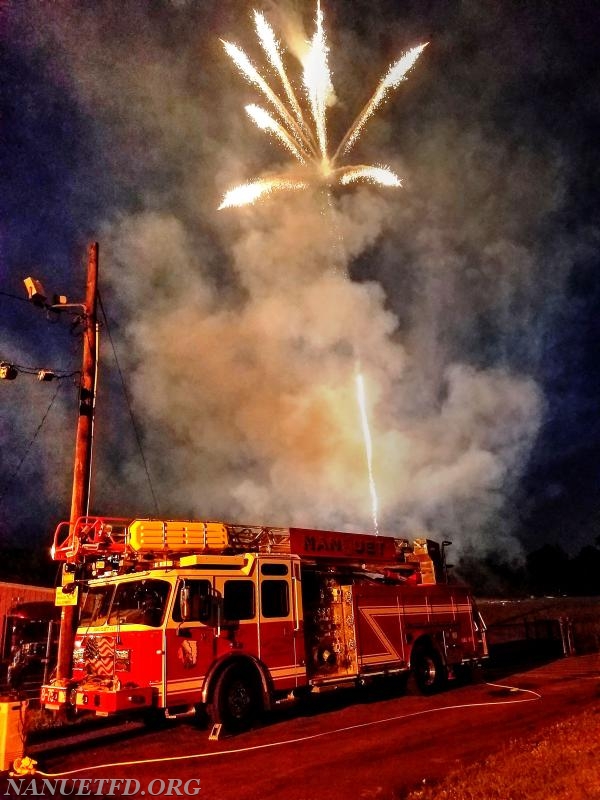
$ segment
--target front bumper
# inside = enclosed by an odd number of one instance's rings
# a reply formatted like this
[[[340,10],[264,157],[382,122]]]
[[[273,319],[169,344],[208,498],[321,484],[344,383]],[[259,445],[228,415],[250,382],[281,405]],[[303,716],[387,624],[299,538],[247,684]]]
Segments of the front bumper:
[[[115,688],[94,683],[70,683],[61,685],[53,684],[43,686],[41,692],[41,703],[45,708],[56,711],[69,708],[94,714],[98,716],[107,716],[134,710],[142,710],[153,706],[155,691],[152,687],[133,687]]]

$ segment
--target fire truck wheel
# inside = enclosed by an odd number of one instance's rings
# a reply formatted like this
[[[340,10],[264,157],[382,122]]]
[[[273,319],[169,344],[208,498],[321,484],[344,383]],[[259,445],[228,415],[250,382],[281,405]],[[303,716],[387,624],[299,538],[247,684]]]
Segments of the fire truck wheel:
[[[411,659],[411,678],[409,681],[409,685],[414,682],[415,687],[420,694],[427,695],[433,694],[442,690],[445,685],[447,678],[446,670],[441,657],[438,651],[432,647],[417,647],[413,652]]]
[[[232,664],[223,671],[217,680],[215,687],[212,704],[210,708],[210,715],[214,723],[222,723],[225,729],[233,733],[239,732],[249,729],[256,719],[261,709],[260,691],[257,678],[251,674],[250,670],[239,665]]]

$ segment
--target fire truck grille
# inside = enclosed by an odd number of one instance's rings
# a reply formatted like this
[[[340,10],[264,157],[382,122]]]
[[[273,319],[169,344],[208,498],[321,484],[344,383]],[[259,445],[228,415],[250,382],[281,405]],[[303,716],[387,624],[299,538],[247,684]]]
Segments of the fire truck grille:
[[[87,638],[84,649],[84,662],[86,673],[106,677],[113,675],[115,667],[115,643],[114,638],[97,636]]]

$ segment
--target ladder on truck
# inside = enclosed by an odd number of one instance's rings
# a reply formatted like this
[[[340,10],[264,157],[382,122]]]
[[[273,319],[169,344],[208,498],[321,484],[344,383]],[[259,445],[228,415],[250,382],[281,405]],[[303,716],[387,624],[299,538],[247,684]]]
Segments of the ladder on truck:
[[[272,555],[298,555],[305,563],[337,565],[364,570],[371,568],[379,572],[384,571],[388,578],[411,572],[420,573],[422,583],[436,583],[434,561],[437,553],[430,551],[437,544],[425,539],[416,539],[411,545],[407,539],[358,533],[249,525],[239,525],[213,521],[138,519],[92,516],[81,517],[72,525],[68,522],[61,522],[55,531],[52,555],[54,560],[75,563],[84,563],[110,557],[116,558],[123,563],[162,558],[179,557],[186,555],[253,553]]]

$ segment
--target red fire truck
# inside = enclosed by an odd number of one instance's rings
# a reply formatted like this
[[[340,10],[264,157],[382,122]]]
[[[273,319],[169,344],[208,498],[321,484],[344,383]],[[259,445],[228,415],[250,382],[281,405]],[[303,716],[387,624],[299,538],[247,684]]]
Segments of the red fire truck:
[[[74,526],[60,525],[55,536],[54,558],[74,566],[75,584],[83,590],[70,680],[51,681],[42,687],[42,703],[52,710],[69,706],[103,716],[137,709],[171,716],[207,710],[213,722],[233,731],[248,727],[260,712],[305,693],[365,683],[383,675],[399,681],[410,673],[422,693],[435,692],[467,666],[478,665],[487,655],[485,628],[466,586],[446,582],[440,549],[435,542],[320,530],[231,525],[226,523],[85,517]]]

